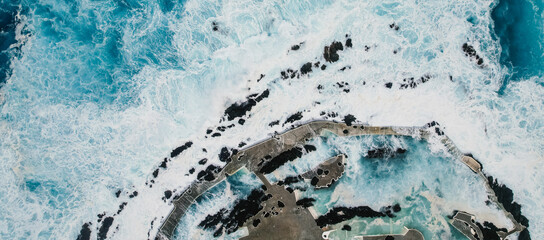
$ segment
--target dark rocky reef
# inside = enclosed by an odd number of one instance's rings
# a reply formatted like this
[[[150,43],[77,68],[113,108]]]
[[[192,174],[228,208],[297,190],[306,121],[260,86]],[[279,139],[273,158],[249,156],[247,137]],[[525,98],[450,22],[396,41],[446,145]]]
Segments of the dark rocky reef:
[[[487,176],[488,181],[498,200],[502,204],[506,211],[512,214],[515,220],[524,226],[529,228],[529,220],[522,214],[521,209],[521,205],[514,201],[513,196],[514,196],[512,190],[503,184],[499,183],[496,178],[495,180],[492,176]],[[528,232],[523,233],[524,236],[528,236],[530,239],[530,235],[527,229],[526,230],[524,230]]]
[[[353,115],[349,114],[343,117],[345,118],[343,120],[347,126],[351,126],[353,123],[354,121],[355,123],[356,119]]]
[[[78,235],[77,240],[90,240],[90,236],[91,232],[90,228],[91,222],[87,222],[89,223],[84,223],[81,230],[80,229],[80,234]]]
[[[296,205],[300,206],[304,208],[307,208],[313,206],[315,201],[317,200],[313,198],[303,198],[301,199],[297,201],[296,200]]]
[[[385,147],[383,148],[378,148],[367,151],[367,155],[366,158],[391,158],[397,156],[406,152],[408,150],[400,148],[394,149],[393,149]]]
[[[360,206],[358,207],[335,207],[331,209],[324,215],[319,216],[316,220],[317,225],[322,228],[326,226],[335,224],[351,219],[355,217],[372,218],[379,217],[384,217],[388,216],[384,213],[375,211],[367,206]]]
[[[465,43],[462,45],[462,49],[466,56],[476,60],[477,65],[482,66],[484,62],[484,61],[477,53],[477,52],[474,47],[468,44],[469,43]]]
[[[482,232],[485,240],[499,240],[501,239],[498,234],[497,232],[499,231],[506,232],[504,233],[508,232],[508,230],[504,228],[499,229],[492,223],[485,221],[482,226],[481,222],[477,222],[475,223]]]
[[[299,120],[303,118],[302,112],[298,112],[292,115],[287,118],[283,125],[290,123],[292,123]]]
[[[112,217],[106,217],[103,221],[98,233],[97,238],[98,240],[102,240],[106,239],[107,235],[108,232],[113,222],[114,218]]]
[[[337,41],[335,41],[329,45],[324,47],[324,53],[323,55],[324,57],[327,62],[335,62],[339,60],[339,56],[337,52],[339,51],[343,51],[344,49],[342,43]]]
[[[312,72],[312,63],[310,62],[305,63],[301,68],[300,71],[301,75],[305,75],[311,72]]]
[[[203,221],[199,223],[199,226],[205,229],[214,231],[214,237],[219,237],[225,232],[229,234],[236,231],[239,227],[243,226],[246,221],[257,214],[262,208],[261,203],[267,200],[268,196],[259,187],[258,189],[254,189],[246,199],[241,199],[236,202],[231,210],[222,209],[217,213],[213,215],[208,215]]]
[[[316,150],[315,146],[311,145],[305,145],[302,147],[298,147],[298,146],[285,151],[281,153],[277,156],[265,162],[261,169],[260,170],[261,173],[266,174],[270,173],[274,171],[281,166],[289,161],[292,161],[302,156],[304,152],[308,153]]]
[[[427,74],[426,74],[421,77],[417,79],[413,78],[414,77],[409,78],[405,78],[403,79],[403,83],[400,84],[400,89],[416,88],[419,85],[428,82],[431,78],[431,76]],[[389,88],[393,85],[389,85],[389,87],[387,85],[385,86]]]
[[[216,178],[216,174],[220,172],[222,169],[221,167],[214,165],[209,165],[206,169],[199,172],[197,176],[197,179],[200,181],[204,180],[207,181],[212,181]]]
[[[173,158],[177,156],[187,149],[191,147],[194,144],[190,141],[188,142],[187,142],[183,145],[179,147],[178,147],[171,152],[170,157]]]
[[[279,120],[276,120],[271,122],[268,124],[270,127],[277,125],[279,125]]]
[[[235,149],[232,150],[232,151],[228,148],[227,147],[223,147],[220,152],[218,156],[220,161],[222,162],[226,162],[227,163],[231,161],[231,157],[232,155],[237,153],[238,151]]]
[[[246,101],[233,104],[226,109],[224,114],[227,118],[230,121],[238,117],[242,117],[243,116],[253,108],[256,104],[269,96],[269,91],[268,89],[259,94],[253,94],[246,97]]]

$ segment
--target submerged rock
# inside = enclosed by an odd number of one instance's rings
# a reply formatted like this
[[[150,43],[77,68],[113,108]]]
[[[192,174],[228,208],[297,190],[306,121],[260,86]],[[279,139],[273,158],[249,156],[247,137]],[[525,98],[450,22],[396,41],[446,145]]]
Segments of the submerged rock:
[[[362,217],[362,218],[366,217],[370,218],[381,217],[386,217],[387,215],[381,212],[374,211],[370,207],[366,206],[360,206],[358,207],[335,207],[331,209],[324,215],[319,216],[316,220],[317,225],[322,228],[326,226],[335,224],[351,219],[355,217]]]
[[[367,158],[389,158],[397,156],[398,154],[402,154],[406,152],[406,149],[398,148],[395,150],[394,150],[390,148],[375,148],[377,149],[372,149],[368,151],[367,152]]]

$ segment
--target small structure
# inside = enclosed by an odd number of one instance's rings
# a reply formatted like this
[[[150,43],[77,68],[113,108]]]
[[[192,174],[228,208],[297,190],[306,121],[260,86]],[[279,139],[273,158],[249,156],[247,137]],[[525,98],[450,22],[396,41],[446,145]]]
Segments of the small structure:
[[[458,230],[471,240],[480,240],[484,239],[481,230],[475,223],[475,216],[466,212],[460,211],[455,214],[455,215],[451,221],[451,224]]]
[[[397,234],[395,235],[391,234],[379,235],[359,236],[355,237],[355,239],[370,240],[424,240],[424,238],[423,234],[419,231],[415,229],[409,229],[405,227],[402,234]]]

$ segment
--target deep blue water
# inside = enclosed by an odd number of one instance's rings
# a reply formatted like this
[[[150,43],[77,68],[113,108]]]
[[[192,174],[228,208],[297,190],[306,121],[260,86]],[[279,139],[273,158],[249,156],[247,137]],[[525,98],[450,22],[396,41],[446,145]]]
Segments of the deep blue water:
[[[18,2],[14,0],[9,0],[5,2],[4,1],[0,2],[0,86],[4,84],[8,77],[10,73],[10,60],[13,56],[13,49],[9,47],[16,42],[15,36],[16,26],[17,4]]]
[[[510,73],[504,81],[499,91],[501,95],[507,86],[509,81],[516,81],[534,76],[542,76],[544,72],[544,2],[540,0],[500,0],[493,10],[492,15],[494,22],[494,29],[495,33],[499,38],[502,49],[500,60],[501,64],[509,68]],[[541,86],[544,83],[540,82]]]
[[[25,17],[24,21],[25,29],[33,35],[32,49],[26,56],[25,64],[31,64],[32,69],[27,76],[17,76],[15,79],[42,89],[47,89],[48,100],[54,103],[71,104],[89,101],[106,104],[116,102],[122,105],[133,101],[136,93],[134,89],[138,84],[132,77],[147,65],[159,68],[181,69],[181,58],[173,45],[173,33],[169,28],[166,15],[174,8],[182,8],[181,1],[164,0],[160,1],[99,1],[84,5],[82,1],[45,1],[24,0],[20,2],[2,3],[2,11],[0,15],[0,26],[5,30],[0,37],[0,82],[5,81],[13,54],[9,46],[15,42],[15,16],[18,12]],[[19,90],[24,93],[28,90],[23,86]]]

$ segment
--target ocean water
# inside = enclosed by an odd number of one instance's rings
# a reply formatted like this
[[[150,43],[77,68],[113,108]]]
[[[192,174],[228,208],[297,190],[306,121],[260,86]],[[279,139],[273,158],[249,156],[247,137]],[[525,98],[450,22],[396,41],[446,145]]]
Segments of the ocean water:
[[[291,126],[284,121],[295,112],[302,112],[302,121],[322,119],[321,112],[338,112],[338,120],[350,113],[361,122],[373,125],[419,126],[434,120],[443,126],[446,133],[462,151],[472,153],[484,166],[484,170],[509,186],[529,222],[532,239],[544,238],[543,172],[544,98],[542,67],[542,1],[471,0],[449,1],[347,1],[218,1],[214,0],[196,1],[96,1],[6,0],[0,2],[0,135],[0,239],[76,239],[84,223],[91,222],[92,239],[100,227],[97,215],[103,213],[115,219],[107,237],[114,239],[139,239],[156,234],[160,222],[173,206],[162,199],[166,190],[181,191],[197,178],[188,170],[194,167],[197,173],[206,167],[196,162],[207,157],[208,163],[222,165],[217,156],[222,147],[237,147],[239,142],[254,143]],[[419,161],[408,159],[400,166],[381,166],[405,173],[420,168],[432,179],[432,168],[421,168],[427,164],[462,174],[461,170],[446,164],[448,157],[439,155],[440,145],[432,142],[425,146],[399,139],[417,154]],[[251,109],[243,124],[222,118],[225,107],[269,88],[270,95]],[[431,183],[425,185],[429,190],[411,182],[415,189],[401,197],[412,194],[414,202],[404,204],[423,207],[420,214],[432,215],[432,204],[426,203],[436,192]],[[161,169],[156,179],[152,173],[171,150],[191,140],[192,147],[168,163],[168,170]],[[298,71],[304,63],[318,61],[327,68],[312,67],[312,72],[297,78],[282,79],[280,72],[290,68]],[[345,45],[336,63],[323,60],[323,48],[338,40]],[[414,88],[402,89],[403,79],[418,78],[430,75],[430,80]],[[235,124],[215,138],[205,134],[206,129]],[[462,52],[464,43],[472,45],[483,64]],[[379,181],[393,188],[400,177],[395,174]],[[486,212],[478,194],[471,208],[476,212]],[[421,223],[407,215],[393,221],[406,222]],[[344,147],[357,146],[357,141],[346,141]],[[346,38],[352,39],[353,47],[345,47]],[[117,212],[122,202],[128,202],[121,213]],[[300,50],[290,50],[294,44],[300,44]],[[462,192],[464,184],[451,192]],[[378,182],[366,185],[370,191]],[[280,125],[268,126],[278,119]],[[128,196],[138,190],[137,198]],[[449,202],[443,206],[454,206],[456,202]],[[446,225],[434,223],[437,229]],[[373,227],[361,228],[371,232]]]
[[[515,1],[503,0],[497,2],[492,11],[492,18],[494,22],[493,29],[501,45],[501,52],[500,63],[510,69],[499,92],[502,93],[510,80],[518,80],[528,78],[535,76],[542,76],[542,72],[544,68],[544,47],[543,43],[544,39],[544,2],[540,1]],[[542,81],[537,82],[542,85]]]

